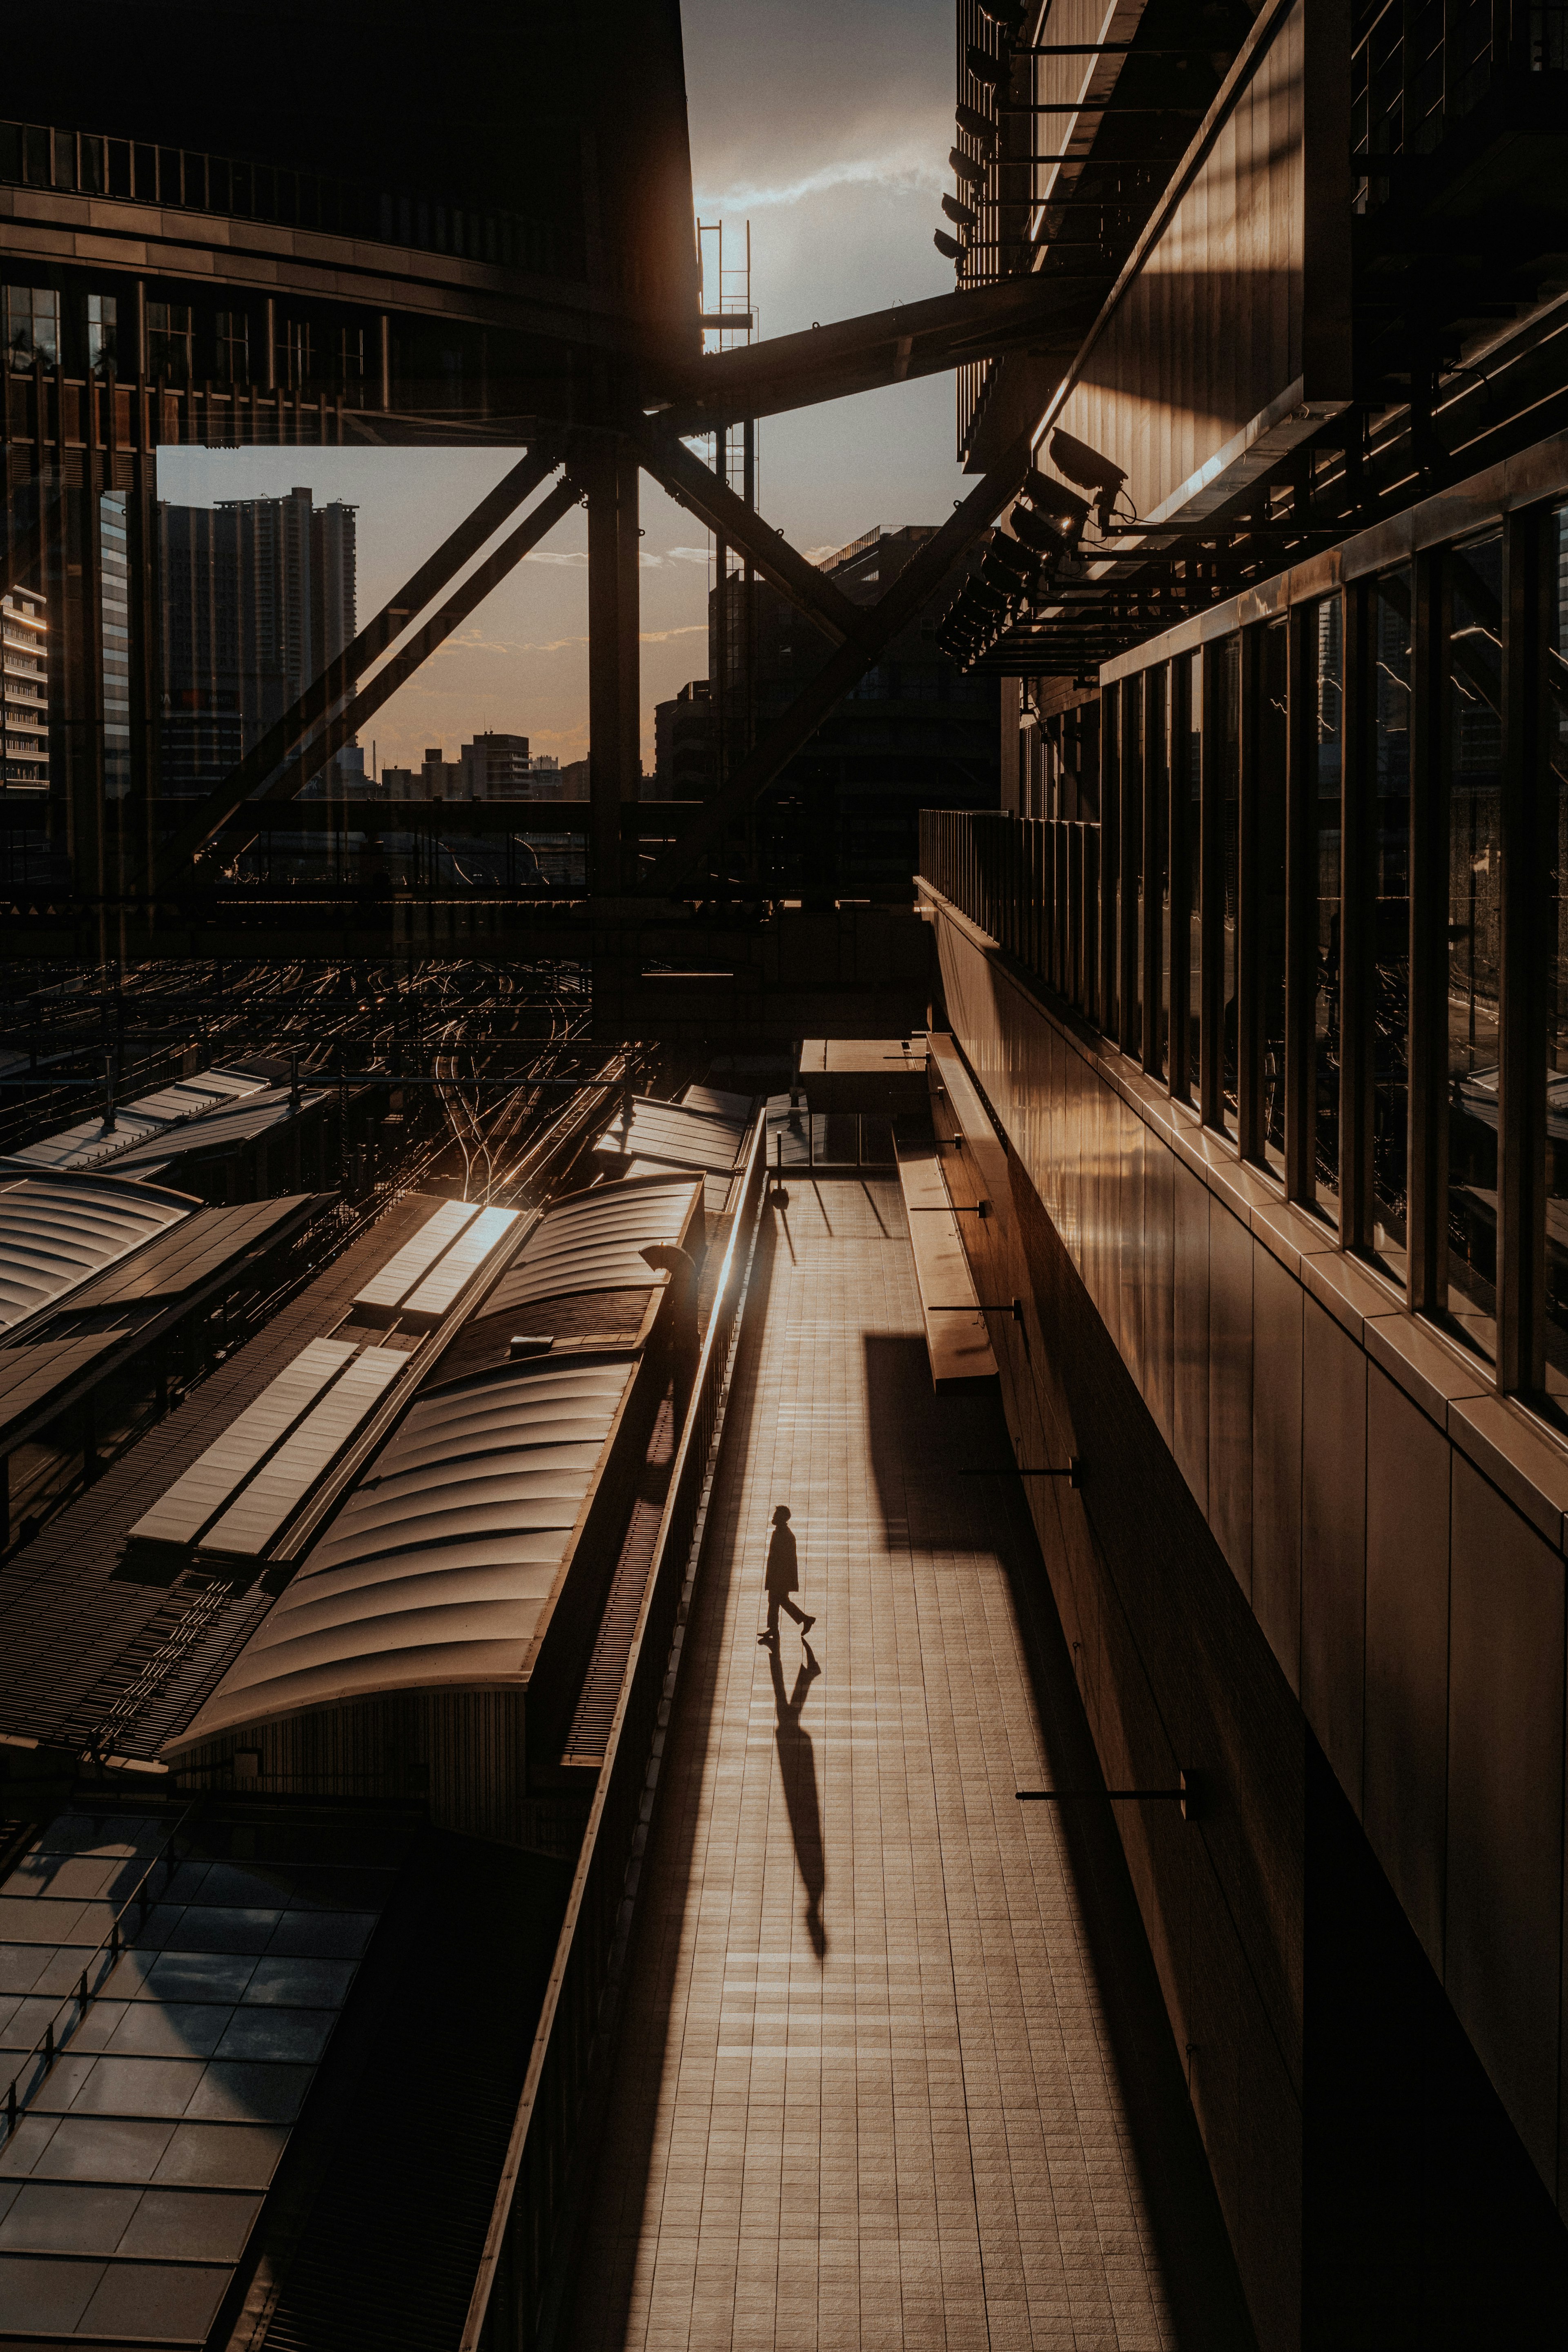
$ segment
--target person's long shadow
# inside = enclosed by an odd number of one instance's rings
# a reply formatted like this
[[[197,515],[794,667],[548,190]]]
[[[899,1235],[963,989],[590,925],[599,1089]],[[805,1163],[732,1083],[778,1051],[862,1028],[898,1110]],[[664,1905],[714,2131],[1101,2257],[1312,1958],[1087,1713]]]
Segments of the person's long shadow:
[[[811,1684],[823,1669],[803,1637],[804,1656],[792,1692],[786,1696],[778,1642],[769,1645],[769,1660],[776,1708],[776,1745],[795,1856],[807,1898],[806,1922],[817,1959],[824,1958],[828,1942],[821,1913],[825,1885],[825,1854],[812,1739],[799,1720]]]

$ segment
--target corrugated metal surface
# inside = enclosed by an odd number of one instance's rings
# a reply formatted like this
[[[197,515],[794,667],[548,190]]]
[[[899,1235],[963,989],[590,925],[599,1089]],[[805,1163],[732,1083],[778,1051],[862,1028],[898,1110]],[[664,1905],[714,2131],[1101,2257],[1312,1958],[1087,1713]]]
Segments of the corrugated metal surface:
[[[197,1203],[110,1178],[40,1175],[17,1179],[0,1189],[0,1330],[13,1328],[192,1213]]]
[[[245,1487],[204,1538],[204,1549],[242,1555],[259,1554],[349,1442],[392,1382],[412,1360],[403,1349],[370,1348],[354,1359]]]
[[[720,1090],[709,1087],[694,1084],[687,1087],[679,1098],[681,1107],[696,1111],[719,1117],[743,1126],[749,1122],[756,1102],[754,1096]]]
[[[1128,493],[1141,517],[1207,510],[1227,499],[1349,399],[1349,199],[1342,112],[1310,103],[1305,0],[1263,31],[1263,46],[1201,162],[1093,340],[1078,382],[1056,421],[1128,472]],[[1324,205],[1332,207],[1333,226],[1323,234]]]
[[[618,1111],[600,1134],[594,1149],[601,1161],[634,1159],[662,1164],[727,1172],[734,1168],[746,1133],[744,1122],[643,1097],[633,1099],[629,1125]]]
[[[237,1071],[214,1068],[195,1077],[180,1080],[129,1103],[117,1105],[114,1129],[107,1129],[101,1117],[94,1117],[25,1147],[10,1156],[13,1162],[40,1169],[68,1171],[91,1169],[117,1161],[141,1143],[167,1137],[167,1130],[264,1090],[266,1081]]]
[[[178,1543],[194,1541],[197,1534],[354,1354],[354,1342],[317,1339],[305,1349],[129,1531],[142,1540]]]
[[[216,1209],[199,1209],[140,1254],[133,1264],[100,1279],[71,1297],[72,1310],[180,1298],[219,1275],[226,1265],[270,1245],[334,1196],[298,1195]]]
[[[521,1683],[559,1586],[585,1505],[602,1471],[636,1366],[623,1362],[538,1372],[501,1370],[438,1392],[414,1405],[372,1475],[358,1489],[174,1751],[273,1716],[388,1693]]]
[[[399,1311],[402,1318],[433,1323],[441,1319],[485,1264],[518,1228],[521,1213],[513,1209],[487,1208],[463,1231],[413,1293],[405,1300]]]
[[[531,1302],[570,1293],[652,1287],[665,1279],[640,1256],[641,1249],[658,1243],[694,1247],[690,1231],[696,1222],[695,1249],[700,1249],[700,1178],[679,1176],[598,1188],[569,1197],[549,1208],[485,1303],[487,1314],[511,1313]]]
[[[408,1243],[396,1252],[355,1297],[356,1309],[387,1310],[395,1309],[424,1277],[442,1253],[446,1251],[479,1213],[478,1204],[449,1201],[435,1211]]]
[[[285,1086],[262,1090],[237,1106],[211,1112],[195,1123],[164,1130],[117,1159],[116,1169],[126,1171],[168,1165],[184,1156],[218,1152],[248,1142],[326,1102],[326,1090],[302,1091],[298,1109],[291,1104],[289,1088]]]

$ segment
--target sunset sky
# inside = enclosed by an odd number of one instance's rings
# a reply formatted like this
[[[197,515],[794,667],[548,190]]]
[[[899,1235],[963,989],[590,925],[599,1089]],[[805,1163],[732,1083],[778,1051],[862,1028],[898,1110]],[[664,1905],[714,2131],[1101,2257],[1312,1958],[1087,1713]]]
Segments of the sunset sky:
[[[931,246],[952,138],[952,16],[944,0],[688,0],[683,17],[698,217],[752,238],[752,294],[764,336],[952,289],[952,272]],[[528,733],[535,751],[570,761],[587,751],[585,517],[575,509],[432,662],[378,714],[374,731],[378,762],[411,764],[437,741],[451,757],[458,742],[484,728]],[[942,376],[760,425],[761,510],[807,552],[842,545],[873,525],[940,520],[965,486],[954,462],[952,379]],[[506,452],[179,450],[160,456],[160,495],[181,504],[278,493],[308,480],[320,502],[340,497],[359,506],[360,615],[365,619],[512,460]],[[653,705],[704,669],[710,546],[693,521],[643,477],[643,764],[653,766]]]

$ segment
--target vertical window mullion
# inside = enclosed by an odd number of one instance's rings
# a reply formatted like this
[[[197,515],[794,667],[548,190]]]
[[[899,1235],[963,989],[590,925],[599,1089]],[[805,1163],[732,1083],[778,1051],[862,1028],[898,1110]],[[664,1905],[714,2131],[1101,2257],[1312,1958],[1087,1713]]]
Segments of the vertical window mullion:
[[[1201,775],[1199,807],[1201,917],[1199,1079],[1199,1112],[1205,1125],[1223,1127],[1223,1081],[1224,886],[1222,810],[1223,755],[1219,736],[1222,704],[1215,679],[1223,647],[1205,647],[1202,676]]]
[[[1193,855],[1188,762],[1190,730],[1190,662],[1184,656],[1172,662],[1170,687],[1170,853],[1173,875],[1170,960],[1170,1091],[1178,1100],[1190,1101],[1190,958],[1189,875]]]
[[[1238,1097],[1237,1143],[1244,1160],[1261,1160],[1263,1139],[1262,1026],[1259,998],[1258,701],[1261,632],[1254,626],[1241,633],[1240,698],[1240,794],[1237,962]]]
[[[1442,1305],[1442,1248],[1446,1128],[1447,854],[1446,756],[1447,735],[1443,708],[1442,650],[1446,638],[1442,556],[1431,551],[1416,556],[1413,570],[1411,631],[1411,764],[1410,1003],[1408,1139],[1408,1304],[1416,1312],[1436,1314]]]
[[[1151,1076],[1161,1076],[1163,1066],[1165,1005],[1163,975],[1164,931],[1168,916],[1169,877],[1165,768],[1167,668],[1163,664],[1145,671],[1143,679],[1142,773],[1144,919],[1142,928],[1142,1066]]]
[[[1366,691],[1370,583],[1357,581],[1344,591],[1340,909],[1340,1074],[1339,1175],[1342,1246],[1359,1249],[1371,1244],[1370,1087],[1372,925],[1369,919],[1368,775],[1371,719]]]
[[[1100,739],[1100,838],[1099,869],[1100,923],[1099,928],[1096,1019],[1102,1033],[1114,1037],[1117,1030],[1116,959],[1118,951],[1117,894],[1120,885],[1120,861],[1118,852],[1119,766],[1118,687],[1111,685],[1101,695]]]
[[[1314,956],[1317,908],[1316,843],[1312,819],[1316,778],[1310,717],[1312,605],[1300,605],[1289,612],[1287,749],[1287,842],[1285,1094],[1285,1180],[1288,1197],[1310,1206],[1316,1202],[1313,1171],[1315,1114],[1313,1020],[1315,1006]]]
[[[1135,676],[1123,680],[1119,690],[1119,775],[1121,790],[1118,987],[1120,1010],[1119,1040],[1123,1051],[1141,1059],[1142,1047],[1139,949],[1143,867],[1142,830],[1142,678]]]
[[[1544,1328],[1536,1276],[1544,1255],[1547,1010],[1544,986],[1546,961],[1543,919],[1552,845],[1546,830],[1546,732],[1542,706],[1546,622],[1542,513],[1531,509],[1507,517],[1503,528],[1502,613],[1502,852],[1498,1315],[1498,1370],[1500,1388],[1538,1392],[1544,1385]]]

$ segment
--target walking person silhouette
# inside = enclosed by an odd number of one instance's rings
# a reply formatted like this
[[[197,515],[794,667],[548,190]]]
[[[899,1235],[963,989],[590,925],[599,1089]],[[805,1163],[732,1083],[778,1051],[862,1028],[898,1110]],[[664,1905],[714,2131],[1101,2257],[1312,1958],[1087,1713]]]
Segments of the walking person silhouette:
[[[796,1540],[788,1525],[791,1514],[787,1506],[775,1507],[765,1570],[765,1586],[768,1601],[767,1629],[757,1636],[760,1643],[776,1645],[778,1638],[778,1616],[781,1607],[798,1622],[804,1638],[817,1620],[798,1607],[791,1597],[799,1588]]]

